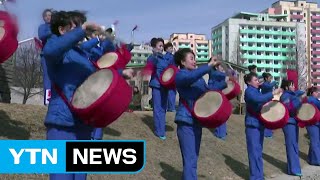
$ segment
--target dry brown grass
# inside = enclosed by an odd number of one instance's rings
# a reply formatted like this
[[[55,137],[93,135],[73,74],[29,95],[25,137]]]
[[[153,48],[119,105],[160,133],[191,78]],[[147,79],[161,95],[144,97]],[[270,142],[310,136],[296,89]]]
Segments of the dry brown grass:
[[[89,175],[88,180],[113,179],[117,180],[126,179],[134,179],[138,180],[149,179],[180,179],[182,171],[182,164],[180,151],[176,134],[176,126],[174,122],[174,113],[168,113],[167,118],[167,140],[163,141],[155,137],[152,131],[152,112],[136,112],[132,113],[126,113],[116,122],[105,129],[104,139],[144,139],[147,143],[147,162],[145,168],[141,173],[134,175]],[[228,123],[228,136],[226,141],[222,141],[214,137],[208,129],[204,129],[203,132],[198,169],[199,179],[248,179],[248,163],[244,130],[244,116],[233,115]],[[43,121],[46,111],[45,107],[25,105],[5,104],[0,104],[0,139],[45,139],[45,129],[43,125]],[[264,166],[266,178],[277,174],[286,172],[286,155],[282,130],[277,130],[273,139],[265,139],[264,148]],[[308,145],[308,139],[305,137],[306,129],[300,129],[300,155],[302,165],[306,165],[306,160]],[[33,179],[47,179],[48,175],[31,174],[33,175],[0,175],[0,179],[24,179],[28,180]]]

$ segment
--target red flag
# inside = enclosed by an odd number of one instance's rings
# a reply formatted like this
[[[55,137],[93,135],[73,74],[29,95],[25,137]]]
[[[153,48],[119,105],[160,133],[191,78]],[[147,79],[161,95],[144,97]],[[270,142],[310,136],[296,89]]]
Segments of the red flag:
[[[298,72],[296,70],[292,70],[288,69],[286,71],[287,75],[287,79],[293,81],[295,88],[295,90],[298,90]]]
[[[135,27],[131,30],[133,31],[137,30],[138,26],[136,24]]]
[[[37,49],[40,50],[44,47],[43,46],[41,40],[37,39],[39,38],[34,37],[35,44]]]

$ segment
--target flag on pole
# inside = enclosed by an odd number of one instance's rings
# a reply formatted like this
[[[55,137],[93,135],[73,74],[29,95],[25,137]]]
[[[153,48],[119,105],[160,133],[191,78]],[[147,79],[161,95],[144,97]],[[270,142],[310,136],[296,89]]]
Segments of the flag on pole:
[[[138,28],[138,26],[136,24],[132,30],[133,31],[137,30]]]
[[[35,47],[39,50],[41,50],[43,48],[43,44],[42,44],[41,40],[37,39],[39,38],[34,37],[35,45]]]

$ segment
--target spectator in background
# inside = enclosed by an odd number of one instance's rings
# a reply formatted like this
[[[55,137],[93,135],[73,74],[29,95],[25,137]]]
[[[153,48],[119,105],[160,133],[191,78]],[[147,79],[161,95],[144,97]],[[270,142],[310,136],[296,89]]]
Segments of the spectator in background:
[[[44,20],[44,24],[41,24],[38,29],[38,36],[42,43],[42,47],[43,46],[45,45],[47,40],[52,34],[50,24],[51,20],[52,10],[50,9],[45,9],[42,14],[43,20]],[[44,98],[44,105],[48,105],[49,104],[49,100],[51,96],[51,82],[48,75],[46,62],[42,51],[40,55],[41,59],[41,64],[43,71],[43,80]]]
[[[166,60],[169,65],[173,65],[176,66],[175,62],[174,61],[173,50],[173,46],[171,42],[169,42],[164,45],[164,49],[166,52],[165,56],[164,54],[164,59]],[[171,112],[175,112],[176,110],[176,106],[175,108],[176,102],[176,89],[171,89],[169,90],[168,91],[168,104],[167,111]]]

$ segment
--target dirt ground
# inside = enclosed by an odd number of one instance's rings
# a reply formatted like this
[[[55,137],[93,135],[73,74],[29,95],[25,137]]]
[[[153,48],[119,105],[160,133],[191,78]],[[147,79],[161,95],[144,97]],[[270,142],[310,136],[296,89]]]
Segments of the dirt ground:
[[[139,174],[133,175],[88,175],[89,180],[111,179],[116,180],[128,179],[137,180],[165,179],[176,180],[180,179],[182,171],[182,163],[180,151],[176,133],[176,125],[174,122],[174,113],[167,113],[167,140],[163,141],[155,137],[152,131],[153,127],[152,112],[135,112],[123,114],[121,118],[105,129],[104,139],[144,139],[147,143],[147,160],[145,168]],[[199,179],[222,179],[248,179],[249,172],[244,129],[244,116],[233,115],[228,122],[228,136],[225,142],[214,137],[208,129],[203,129],[203,133],[198,166],[198,173]],[[28,105],[0,104],[0,139],[45,139],[45,129],[43,122],[46,111],[46,107]],[[265,139],[263,156],[264,160],[264,169],[266,177],[273,177],[286,172],[286,155],[282,130],[276,130],[273,139]],[[303,167],[306,163],[308,145],[309,141],[306,137],[306,129],[300,129],[300,137],[299,142],[301,163]],[[35,179],[48,179],[48,175],[42,174],[20,175],[0,175],[0,179],[24,179],[28,180]]]

